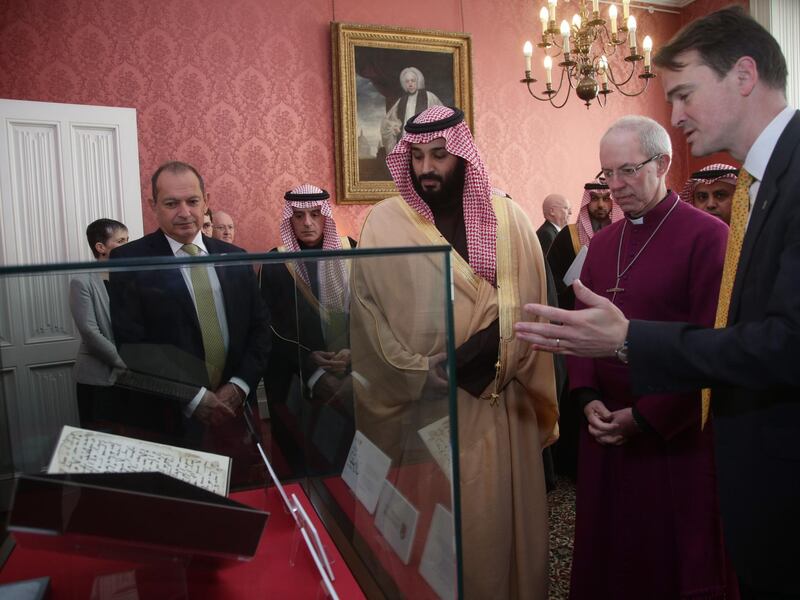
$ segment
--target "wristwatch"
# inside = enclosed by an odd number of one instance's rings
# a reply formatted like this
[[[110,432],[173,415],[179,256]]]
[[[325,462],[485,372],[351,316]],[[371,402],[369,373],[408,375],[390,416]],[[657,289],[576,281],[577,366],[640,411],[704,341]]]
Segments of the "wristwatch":
[[[629,364],[628,347],[628,343],[627,338],[620,347],[615,350],[615,354],[618,360],[624,364]]]

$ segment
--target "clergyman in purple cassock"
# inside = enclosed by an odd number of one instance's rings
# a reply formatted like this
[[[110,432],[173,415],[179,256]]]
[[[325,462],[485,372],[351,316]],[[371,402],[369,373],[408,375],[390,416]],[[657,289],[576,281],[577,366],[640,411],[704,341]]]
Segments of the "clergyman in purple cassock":
[[[700,428],[700,392],[631,396],[625,352],[623,348],[614,359],[568,358],[571,398],[583,407],[578,466],[576,525],[570,597],[574,600],[639,600],[718,599],[732,598],[718,512],[711,427]],[[710,326],[714,321],[728,230],[723,222],[680,201],[677,194],[666,189],[665,178],[671,159],[671,143],[664,128],[646,117],[625,117],[614,123],[601,140],[600,162],[613,198],[627,217],[599,231],[592,240],[580,280],[593,291],[612,300],[629,318],[680,321]]]

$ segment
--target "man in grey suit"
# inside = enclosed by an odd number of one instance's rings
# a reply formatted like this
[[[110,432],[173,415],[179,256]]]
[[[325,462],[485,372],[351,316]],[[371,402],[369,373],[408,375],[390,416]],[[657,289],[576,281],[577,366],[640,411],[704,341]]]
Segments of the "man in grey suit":
[[[740,7],[730,7],[690,23],[667,44],[655,58],[672,111],[672,124],[683,130],[695,156],[725,150],[743,163],[733,200],[730,234],[715,329],[686,324],[627,320],[615,306],[576,283],[576,296],[589,307],[576,313],[529,304],[529,313],[552,322],[517,323],[517,335],[544,350],[587,356],[611,356],[630,363],[632,392],[637,395],[711,387],[720,504],[726,545],[738,577],[742,599],[800,598],[800,579],[796,574],[796,545],[800,535],[800,401],[800,374],[795,353],[800,344],[800,112],[786,105],[787,64],[776,40]]]
[[[96,271],[78,275],[71,280],[69,299],[71,313],[81,336],[81,341],[74,368],[80,422],[82,427],[94,428],[99,421],[109,422],[114,419],[114,406],[119,400],[118,395],[125,392],[113,387],[117,370],[126,368],[115,347],[110,317],[108,293],[106,287],[107,274]],[[123,223],[110,219],[100,219],[91,223],[86,230],[87,241],[96,260],[107,261],[111,250],[128,242],[128,230]]]

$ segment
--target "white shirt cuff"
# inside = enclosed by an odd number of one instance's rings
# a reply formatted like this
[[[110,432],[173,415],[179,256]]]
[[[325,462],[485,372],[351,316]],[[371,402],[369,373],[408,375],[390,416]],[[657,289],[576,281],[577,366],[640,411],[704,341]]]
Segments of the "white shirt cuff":
[[[369,381],[357,372],[352,370],[351,374],[352,378],[356,380],[361,384],[364,389],[369,389],[370,385]]]
[[[324,368],[319,367],[309,378],[307,381],[307,385],[310,392],[313,398],[313,388],[317,382],[325,372]]]
[[[245,400],[249,396],[250,388],[248,384],[243,380],[237,377],[231,377],[228,382],[234,384],[242,389],[245,395]]]
[[[201,387],[199,391],[189,404],[186,405],[183,410],[184,414],[187,418],[191,417],[202,399],[204,395],[207,390],[205,387]]]

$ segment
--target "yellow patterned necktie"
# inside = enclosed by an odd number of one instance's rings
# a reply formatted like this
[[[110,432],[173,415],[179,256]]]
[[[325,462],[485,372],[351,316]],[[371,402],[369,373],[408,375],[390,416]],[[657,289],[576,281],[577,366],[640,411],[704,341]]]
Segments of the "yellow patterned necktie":
[[[190,274],[202,337],[206,364],[211,390],[215,390],[220,384],[225,363],[225,348],[206,264],[201,265],[193,265],[190,269]],[[186,253],[192,256],[197,256],[201,249],[194,244],[186,244],[181,247]]]
[[[746,228],[750,206],[749,188],[755,180],[743,167],[739,173],[736,186],[732,200],[730,228],[725,257],[719,296],[714,328],[722,328],[727,326],[732,292]],[[709,414],[711,398],[711,389],[702,389],[701,428],[705,425]]]

